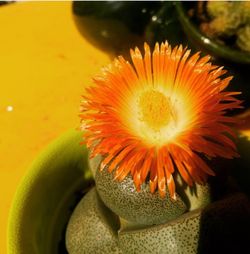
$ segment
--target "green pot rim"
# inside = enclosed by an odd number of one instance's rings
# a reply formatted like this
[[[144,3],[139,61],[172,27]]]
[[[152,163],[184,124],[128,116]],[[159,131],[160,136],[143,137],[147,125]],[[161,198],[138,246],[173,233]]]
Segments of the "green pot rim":
[[[185,10],[185,8],[182,2],[176,2],[175,4],[178,15],[178,17],[183,28],[187,36],[188,37],[194,40],[204,47],[206,49],[213,55],[235,62],[243,64],[250,64],[250,54],[233,49],[227,46],[221,45],[217,43],[210,38],[201,33],[199,29],[191,22]]]
[[[8,219],[7,238],[7,254],[24,254],[28,253],[37,254],[51,254],[55,253],[55,246],[59,237],[57,233],[62,234],[64,225],[59,225],[65,222],[70,215],[69,211],[77,200],[72,201],[72,196],[78,191],[84,191],[93,181],[92,175],[88,165],[88,152],[86,147],[80,145],[82,138],[82,132],[71,129],[47,146],[35,159],[22,178],[14,196]],[[54,234],[54,238],[55,244],[51,239]]]

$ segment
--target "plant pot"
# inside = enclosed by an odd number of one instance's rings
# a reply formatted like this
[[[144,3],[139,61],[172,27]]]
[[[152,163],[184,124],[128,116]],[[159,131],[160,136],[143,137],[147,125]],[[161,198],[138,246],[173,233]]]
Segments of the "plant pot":
[[[152,16],[158,11],[162,4],[161,2],[129,2],[107,1],[102,2],[98,1],[94,2],[90,1],[74,1],[72,5],[73,17],[77,28],[84,37],[86,39],[96,47],[108,52],[112,55],[123,54],[127,55],[129,51],[129,48],[137,46],[143,46],[144,36],[144,32],[147,25],[151,20]]]
[[[84,147],[79,144],[81,140],[81,133],[71,130],[65,134],[46,148],[33,163],[22,180],[17,190],[11,210],[9,218],[8,237],[8,254],[61,254],[66,253],[64,237],[67,223],[75,206],[84,194],[84,190],[92,184],[92,179],[91,174],[88,168],[87,151]]]

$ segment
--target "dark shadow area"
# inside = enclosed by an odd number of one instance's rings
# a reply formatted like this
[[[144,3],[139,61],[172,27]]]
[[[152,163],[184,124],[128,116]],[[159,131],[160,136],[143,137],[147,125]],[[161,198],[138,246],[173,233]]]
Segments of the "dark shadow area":
[[[250,225],[250,202],[248,198],[242,193],[238,193],[231,196],[223,200],[215,202],[204,209],[201,215],[200,226],[200,232],[198,248],[198,254],[227,253],[225,254],[234,253],[250,253],[250,235],[249,231]]]
[[[67,227],[68,223],[73,212],[75,208],[87,192],[95,185],[94,182],[89,182],[87,186],[83,187],[82,185],[80,189],[73,194],[70,201],[71,203],[69,207],[68,206],[67,217],[65,220],[65,223],[63,227],[63,229],[61,233],[61,238],[58,244],[58,253],[61,254],[68,254],[68,252],[66,248],[66,239],[65,239]]]
[[[200,233],[198,249],[198,253],[202,254],[219,253],[250,253],[250,230],[249,232],[250,224],[250,165],[250,141],[245,137],[240,137],[237,141],[238,152],[240,157],[232,160],[222,159],[215,159],[210,162],[210,167],[216,170],[216,177],[211,177],[209,180],[211,186],[213,203],[206,207],[202,212],[200,222]]]
[[[250,141],[246,138],[248,137],[241,137],[237,139],[237,144],[238,152],[240,155],[240,157],[232,161],[230,167],[230,173],[235,181],[238,185],[240,190],[245,193],[246,193],[249,198],[250,196]]]

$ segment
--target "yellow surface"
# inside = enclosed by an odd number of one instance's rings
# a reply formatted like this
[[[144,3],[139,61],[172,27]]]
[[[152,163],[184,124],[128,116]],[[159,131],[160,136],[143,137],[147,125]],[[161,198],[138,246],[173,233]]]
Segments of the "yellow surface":
[[[93,47],[80,36],[73,23],[70,2],[18,3],[0,7],[0,73],[0,176],[0,223],[1,227],[0,234],[0,254],[6,254],[6,233],[8,212],[16,189],[29,164],[48,143],[70,128],[77,127],[79,122],[78,115],[80,96],[83,92],[83,87],[90,84],[92,76],[104,65],[110,61],[107,55]]]

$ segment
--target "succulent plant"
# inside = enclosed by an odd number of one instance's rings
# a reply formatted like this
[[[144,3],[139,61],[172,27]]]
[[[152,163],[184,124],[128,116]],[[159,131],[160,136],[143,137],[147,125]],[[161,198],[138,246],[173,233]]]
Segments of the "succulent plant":
[[[144,56],[138,48],[130,49],[132,63],[119,56],[95,78],[92,86],[87,88],[81,104],[81,129],[83,129],[84,142],[90,150],[89,157],[89,165],[92,169],[96,186],[84,197],[75,210],[68,225],[66,233],[66,245],[70,254],[81,253],[149,253],[163,254],[165,253],[196,254],[199,246],[200,226],[204,225],[203,212],[214,200],[208,177],[216,174],[208,164],[208,158],[219,157],[230,159],[238,156],[234,142],[231,138],[232,130],[228,123],[235,123],[234,117],[224,115],[228,109],[241,108],[241,101],[233,97],[239,93],[222,91],[229,85],[231,77],[221,78],[226,72],[221,68],[211,65],[209,56],[200,57],[198,52],[191,56],[190,51],[181,45],[173,48],[167,41],[163,44],[156,43],[152,53],[148,44],[144,44]],[[213,210],[208,209],[210,218],[214,217]],[[250,214],[249,203],[244,214]],[[212,227],[203,227],[203,232],[207,232]],[[216,214],[214,218],[220,220],[225,213],[220,217]]]
[[[250,24],[238,30],[237,35],[237,39],[236,44],[237,42],[238,47],[246,51],[250,52]]]
[[[222,15],[227,15],[228,13],[228,11],[232,4],[231,2],[221,1],[208,1],[207,6],[207,11],[209,15],[210,16],[214,18],[218,17]]]
[[[241,5],[240,5],[242,9],[242,13],[243,19],[246,24],[250,24],[250,2],[246,1],[247,2],[241,2]]]
[[[249,39],[250,13],[250,2],[244,2],[240,1],[235,2],[231,1],[208,1],[206,5],[206,9],[208,16],[209,21],[201,24],[201,30],[207,35],[212,38],[216,38],[218,42],[230,41],[230,44],[234,44],[234,41],[237,47],[244,51],[250,52]]]

